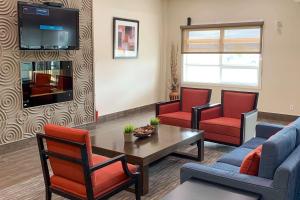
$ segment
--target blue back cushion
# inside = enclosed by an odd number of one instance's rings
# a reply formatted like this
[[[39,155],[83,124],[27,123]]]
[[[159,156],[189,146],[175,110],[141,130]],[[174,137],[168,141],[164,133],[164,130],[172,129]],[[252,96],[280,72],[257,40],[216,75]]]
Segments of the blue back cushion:
[[[295,126],[297,130],[297,145],[296,143],[297,147],[300,143],[300,116],[297,120],[292,123],[291,122],[291,126]]]
[[[295,149],[296,145],[297,134],[295,126],[291,126],[285,128],[267,140],[263,145],[263,149],[261,157],[259,172],[259,177],[267,178],[268,179],[273,179],[274,174],[276,170],[283,161],[289,156],[291,152]]]

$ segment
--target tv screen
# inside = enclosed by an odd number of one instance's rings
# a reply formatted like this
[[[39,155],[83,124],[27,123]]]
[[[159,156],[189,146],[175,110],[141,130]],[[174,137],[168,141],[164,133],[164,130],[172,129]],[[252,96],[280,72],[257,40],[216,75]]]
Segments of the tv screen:
[[[23,104],[24,108],[56,103],[69,101],[73,100],[73,84],[72,61],[42,61],[32,62],[22,61],[21,64],[22,86],[23,96]]]
[[[32,4],[21,2],[18,3],[19,27],[19,33],[20,49],[23,50],[74,50],[79,49],[79,10],[75,9],[69,9],[65,8],[53,7],[48,6],[39,4]]]

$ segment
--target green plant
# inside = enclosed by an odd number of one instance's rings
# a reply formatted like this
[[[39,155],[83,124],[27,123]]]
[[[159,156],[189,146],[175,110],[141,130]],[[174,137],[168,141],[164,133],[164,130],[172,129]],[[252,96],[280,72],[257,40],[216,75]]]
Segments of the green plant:
[[[124,132],[125,134],[129,134],[133,132],[135,128],[133,125],[127,125],[126,127],[125,125]]]
[[[159,125],[160,121],[159,118],[151,118],[150,120],[150,124],[154,126],[157,125]]]

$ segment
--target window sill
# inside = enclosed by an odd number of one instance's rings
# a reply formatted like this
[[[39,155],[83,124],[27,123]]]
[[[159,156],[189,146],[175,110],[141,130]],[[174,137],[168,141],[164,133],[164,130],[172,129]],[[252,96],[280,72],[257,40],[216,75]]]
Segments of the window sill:
[[[197,87],[201,86],[204,87],[212,87],[229,88],[244,89],[257,90],[261,90],[261,84],[260,84],[257,86],[244,85],[232,84],[210,83],[206,83],[190,82],[181,82],[182,86]]]

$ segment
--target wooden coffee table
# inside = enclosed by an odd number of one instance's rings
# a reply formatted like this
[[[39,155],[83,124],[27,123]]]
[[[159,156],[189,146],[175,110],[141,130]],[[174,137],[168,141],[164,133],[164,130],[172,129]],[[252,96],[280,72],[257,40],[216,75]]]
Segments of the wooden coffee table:
[[[143,194],[147,194],[149,189],[149,165],[154,162],[171,154],[174,155],[196,160],[201,162],[204,158],[204,140],[203,136],[202,131],[187,129],[173,126],[161,125],[159,127],[158,133],[148,138],[144,139],[137,139],[133,142],[124,142],[124,136],[122,131],[114,133],[105,133],[95,134],[95,136],[92,136],[92,145],[94,153],[110,157],[113,157],[122,154],[127,154],[128,162],[132,164],[139,165],[141,173],[142,178],[142,182]],[[179,152],[177,151],[181,146],[192,144],[196,142],[198,149],[198,155],[192,155],[188,153]]]

